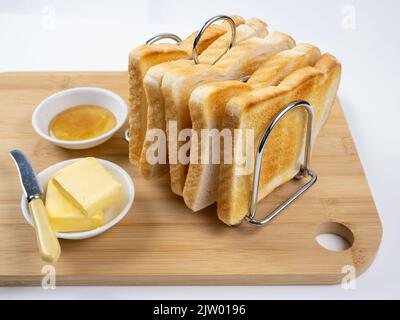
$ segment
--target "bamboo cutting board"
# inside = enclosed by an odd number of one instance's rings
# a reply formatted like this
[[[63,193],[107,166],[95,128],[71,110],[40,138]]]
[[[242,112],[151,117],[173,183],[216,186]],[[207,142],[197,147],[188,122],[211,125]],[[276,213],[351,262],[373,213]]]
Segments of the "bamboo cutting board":
[[[186,208],[182,199],[172,194],[167,180],[146,181],[140,177],[136,168],[129,164],[126,145],[122,130],[106,143],[93,149],[81,151],[65,150],[55,146],[36,135],[31,125],[31,114],[36,105],[47,96],[63,89],[80,86],[95,86],[110,89],[127,99],[127,74],[123,72],[105,73],[8,73],[0,75],[0,158],[0,285],[40,285],[43,276],[41,272],[44,265],[37,252],[34,230],[23,219],[20,208],[21,189],[15,167],[8,155],[9,150],[22,149],[32,161],[38,172],[56,162],[71,158],[93,156],[112,161],[124,167],[132,177],[136,186],[136,196],[133,207],[125,218],[111,230],[95,238],[78,241],[61,240],[62,256],[56,265],[57,285],[212,284],[338,284],[353,266],[357,276],[364,272],[374,259],[382,237],[382,227],[362,168],[340,105],[336,103],[328,122],[320,134],[310,166],[318,173],[319,181],[304,196],[269,225],[261,228],[244,223],[236,228],[226,227],[216,218],[216,208],[212,207],[200,213],[193,213]],[[337,233],[349,241],[351,246],[348,250],[339,252],[329,251],[318,244],[314,237],[321,232]],[[261,214],[272,210],[302,183],[292,181],[276,191],[259,205],[258,209]]]

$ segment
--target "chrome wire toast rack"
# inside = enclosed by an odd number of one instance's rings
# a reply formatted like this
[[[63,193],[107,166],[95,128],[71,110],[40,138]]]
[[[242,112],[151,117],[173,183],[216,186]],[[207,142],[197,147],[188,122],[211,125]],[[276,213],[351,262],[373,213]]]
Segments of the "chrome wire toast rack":
[[[314,112],[312,107],[307,101],[299,101],[291,103],[287,106],[274,118],[265,131],[259,143],[256,155],[254,167],[252,195],[250,206],[246,219],[249,223],[258,226],[263,226],[269,223],[291,205],[317,182],[317,174],[309,168],[312,134],[314,119]],[[261,170],[261,166],[267,141],[271,133],[278,123],[292,110],[303,108],[307,113],[307,124],[304,159],[299,172],[294,178],[298,180],[309,177],[311,179],[299,189],[284,202],[270,213],[260,220],[256,218]],[[208,20],[200,30],[193,43],[192,57],[195,64],[199,64],[199,54],[197,48],[202,36],[209,26],[218,21],[223,20],[227,21],[230,27],[232,37],[228,46],[221,56],[214,61],[213,65],[217,62],[235,45],[236,37],[236,25],[231,17],[224,15],[218,15]],[[146,41],[146,44],[153,44],[161,40],[167,39],[172,40],[179,44],[182,42],[180,37],[171,33],[163,33],[155,36]],[[128,142],[130,141],[129,128],[124,132],[124,139]],[[237,80],[247,82],[250,76],[245,76]]]

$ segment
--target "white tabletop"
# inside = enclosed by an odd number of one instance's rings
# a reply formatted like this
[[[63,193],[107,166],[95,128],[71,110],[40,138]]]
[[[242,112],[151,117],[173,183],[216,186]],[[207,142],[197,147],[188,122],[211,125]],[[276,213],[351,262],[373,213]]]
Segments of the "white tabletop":
[[[127,70],[127,52],[159,32],[174,32],[184,37],[210,17],[219,14],[239,14],[245,17],[257,16],[268,21],[271,30],[279,30],[290,34],[299,42],[308,42],[318,45],[322,50],[332,52],[343,64],[343,78],[339,94],[380,215],[383,223],[384,235],[376,260],[366,273],[357,279],[355,290],[346,290],[339,286],[319,286],[197,287],[59,287],[55,290],[22,287],[0,288],[0,298],[64,298],[177,299],[192,298],[225,299],[331,298],[336,299],[369,298],[400,298],[400,257],[398,247],[400,243],[400,206],[398,202],[400,194],[395,183],[400,180],[400,135],[395,129],[399,127],[400,107],[397,100],[400,90],[400,50],[399,37],[400,23],[396,16],[400,13],[400,2],[396,0],[375,1],[371,0],[326,1],[314,0],[275,0],[263,1],[203,0],[200,5],[193,1],[162,0],[101,2],[93,0],[81,1],[41,0],[35,1],[19,0],[0,3],[0,71],[83,70]]]

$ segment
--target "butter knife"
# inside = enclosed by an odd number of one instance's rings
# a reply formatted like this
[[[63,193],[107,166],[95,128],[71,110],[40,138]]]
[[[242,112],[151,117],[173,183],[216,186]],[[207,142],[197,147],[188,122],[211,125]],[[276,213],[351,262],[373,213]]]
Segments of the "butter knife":
[[[47,216],[46,209],[42,200],[43,189],[39,182],[36,174],[30,163],[24,154],[18,150],[14,150],[9,153],[16,165],[19,173],[20,180],[24,193],[29,205],[29,210],[32,216],[34,226],[36,233],[37,242],[42,259],[47,262],[53,263],[57,261],[60,255],[61,251],[60,245],[54,231],[52,229]]]

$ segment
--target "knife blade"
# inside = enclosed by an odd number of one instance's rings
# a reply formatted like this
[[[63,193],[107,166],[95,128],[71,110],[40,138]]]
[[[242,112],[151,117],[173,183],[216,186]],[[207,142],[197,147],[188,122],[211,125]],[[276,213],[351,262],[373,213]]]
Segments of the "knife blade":
[[[28,206],[32,217],[33,225],[35,229],[38,247],[41,256],[44,261],[54,263],[58,260],[61,252],[61,248],[55,233],[52,228],[47,216],[46,208],[41,198],[43,193],[43,189],[32,166],[25,155],[20,150],[14,150],[9,153],[17,167],[21,184],[23,189],[24,194],[28,202]]]
[[[10,155],[14,161],[17,167],[21,184],[23,189],[24,194],[29,203],[33,199],[40,198],[43,193],[43,189],[32,166],[25,155],[19,150],[14,150],[10,152]]]

